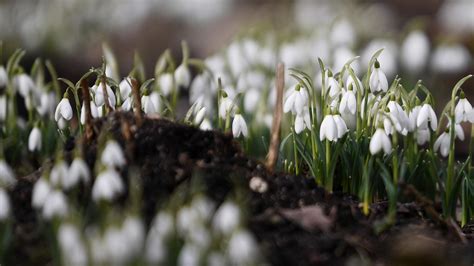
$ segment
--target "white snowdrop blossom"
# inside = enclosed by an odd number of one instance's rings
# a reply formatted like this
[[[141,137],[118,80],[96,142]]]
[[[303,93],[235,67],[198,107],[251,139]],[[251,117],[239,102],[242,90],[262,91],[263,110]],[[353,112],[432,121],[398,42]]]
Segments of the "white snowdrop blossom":
[[[98,109],[94,102],[92,101],[90,101],[90,105],[91,113],[92,118],[96,118],[100,116],[99,115]],[[85,104],[83,102],[81,109],[80,121],[83,125],[85,124],[86,116],[85,108]]]
[[[28,75],[24,73],[23,73],[16,76],[15,75],[14,82],[19,92],[24,98],[28,98],[31,92],[35,89],[35,85],[31,77]]]
[[[7,100],[6,95],[0,95],[0,122],[2,122],[6,120],[7,114]]]
[[[210,119],[205,118],[204,119],[199,126],[200,129],[205,131],[210,130],[212,130],[212,125],[209,120]]]
[[[410,132],[414,132],[417,128],[417,120],[420,110],[421,110],[421,106],[418,105],[414,107],[410,111],[408,116],[409,120],[409,126],[408,131]]]
[[[362,83],[358,77],[356,77],[356,81],[354,82],[352,75],[349,75],[346,80],[345,86],[346,90],[351,90],[352,87],[352,90],[361,95],[364,95],[364,91]],[[358,87],[357,85],[358,83]]]
[[[194,118],[194,124],[196,125],[200,125],[203,121],[206,115],[206,109],[207,111],[206,107],[202,107],[196,114]]]
[[[129,257],[133,257],[137,255],[141,252],[145,238],[145,231],[143,223],[139,218],[132,216],[128,216],[125,220],[122,225],[122,232],[127,240],[127,242],[129,245]]]
[[[68,178],[68,168],[67,164],[63,161],[62,160],[60,161],[55,163],[55,164],[51,170],[49,179],[52,185],[55,186],[61,186],[65,188],[66,179]]]
[[[400,106],[400,104],[394,101],[390,101],[387,106],[389,109],[389,115],[397,131],[403,135],[406,135],[410,126],[410,123],[409,118],[407,114],[404,109]]]
[[[170,73],[164,73],[159,76],[158,81],[157,80],[161,93],[165,96],[169,96],[171,92],[173,89],[173,75]]]
[[[335,97],[340,93],[342,89],[338,82],[333,76],[329,76],[326,81],[326,93],[330,96],[328,97],[333,98]]]
[[[42,135],[40,130],[38,127],[34,127],[31,132],[29,136],[28,143],[28,147],[29,151],[33,152],[34,151],[40,151],[42,146]]]
[[[388,88],[388,82],[385,74],[380,68],[380,64],[376,61],[372,72],[370,76],[369,82],[369,86],[372,93],[381,92],[387,92]]]
[[[348,114],[349,113],[354,115],[356,113],[357,109],[357,102],[356,97],[354,91],[350,90],[348,90],[342,94],[342,97],[339,106],[339,113],[344,113]]]
[[[302,113],[305,106],[307,105],[308,101],[308,95],[305,89],[300,87],[299,85],[295,85],[290,91],[291,91],[284,104],[284,108],[283,109],[285,113],[292,112],[292,114],[300,114]]]
[[[234,138],[236,138],[240,136],[241,134],[245,137],[249,136],[248,135],[248,130],[247,125],[244,119],[241,114],[236,114],[233,121],[232,126],[232,130]]]
[[[41,209],[43,207],[46,200],[52,189],[50,185],[47,180],[46,181],[44,177],[42,177],[36,181],[33,188],[32,197],[32,206],[37,209]]]
[[[73,265],[77,266],[82,265],[88,265],[88,261],[87,250],[81,237],[80,230],[74,225],[66,223],[60,225],[57,236],[60,249],[61,249],[61,257],[63,261],[64,265]]]
[[[294,124],[295,129],[295,133],[299,134],[300,133],[306,128],[309,129],[311,129],[311,121],[309,112],[308,108],[305,108],[301,114],[297,114],[295,118],[295,126]]]
[[[387,155],[391,153],[392,146],[390,138],[387,135],[384,129],[380,128],[378,128],[370,140],[369,149],[372,155],[378,154],[382,149],[386,155],[387,153]]]
[[[401,47],[401,61],[403,66],[410,72],[420,72],[425,66],[429,56],[429,52],[430,48],[429,40],[425,33],[419,30],[415,30],[410,33],[406,38],[403,43]]]
[[[62,192],[58,190],[54,190],[49,193],[46,198],[44,204],[43,208],[42,215],[44,219],[49,220],[55,217],[59,217],[59,218],[63,217],[67,214],[68,210],[68,206],[66,197],[65,196]]]
[[[340,115],[326,115],[323,120],[321,124],[320,133],[320,139],[322,142],[325,138],[326,139],[330,141],[336,141],[344,135],[348,130],[346,125],[344,121],[341,117]]]
[[[69,98],[64,97],[59,103],[56,108],[55,113],[55,119],[58,123],[61,118],[68,121],[73,117],[73,113],[72,108],[68,99]]]
[[[130,77],[126,77],[128,78],[124,78],[119,84],[120,96],[122,100],[124,100],[130,97],[132,92],[131,81]]]
[[[103,106],[105,102],[104,99],[105,95],[104,94],[104,84],[102,83],[98,85],[97,86],[97,90],[95,94],[95,103],[97,107],[99,107]],[[105,85],[108,99],[108,103],[111,108],[114,109],[115,109],[116,104],[116,100],[115,95],[113,91],[110,87],[109,85]]]
[[[131,97],[127,98],[126,98],[123,103],[122,102],[121,109],[124,111],[130,111],[132,107],[132,102]]]
[[[244,109],[246,113],[253,113],[257,108],[258,104],[260,100],[261,94],[260,90],[256,89],[257,88],[252,88],[247,91],[244,96]]]
[[[120,265],[124,264],[127,265],[127,263],[130,259],[131,243],[129,243],[126,235],[122,232],[121,228],[113,227],[114,226],[109,226],[106,231],[103,238],[104,244],[106,249],[107,259],[111,265]]]
[[[142,95],[141,102],[143,110],[146,114],[153,114],[157,112],[157,111],[149,95],[144,95],[143,97]]]
[[[455,108],[455,119],[456,123],[465,122],[467,122],[474,123],[474,111],[469,101],[462,95],[457,104]]]
[[[101,162],[108,167],[112,168],[116,167],[120,167],[124,166],[126,162],[122,149],[119,144],[115,141],[114,140],[110,140],[108,141],[107,141],[106,145],[101,155]]]
[[[429,141],[430,139],[431,133],[429,129],[424,129],[419,128],[416,132],[416,136],[417,144],[419,145],[423,145]]]
[[[229,96],[225,96],[227,97],[221,97],[221,99],[219,105],[219,115],[222,119],[226,119],[228,114],[231,116],[233,116],[237,107],[233,101]]]
[[[4,159],[0,159],[0,186],[11,186],[15,185],[16,181],[16,179],[14,173],[10,167]]]
[[[93,200],[97,202],[102,200],[109,201],[113,199],[119,194],[123,192],[124,186],[119,174],[113,169],[109,169],[100,173],[96,179],[92,189],[92,196]]]
[[[186,243],[182,249],[180,251],[178,258],[178,266],[196,266],[200,265],[199,262],[201,258],[202,249],[195,244],[190,243]]]
[[[76,157],[71,164],[69,168],[67,178],[64,179],[65,182],[64,182],[63,186],[67,189],[74,187],[77,183],[81,181],[85,183],[88,183],[90,179],[90,174],[89,169],[85,161],[80,157]]]
[[[228,250],[228,254],[233,266],[234,265],[251,265],[256,262],[258,255],[258,246],[256,241],[253,237],[251,233],[246,230],[239,230],[234,233],[229,241]]]
[[[5,189],[1,187],[0,188],[0,222],[1,222],[9,218],[10,212],[10,203],[8,195]]]
[[[417,117],[416,124],[418,128],[422,128],[424,129],[428,128],[428,122],[431,127],[432,130],[435,131],[437,127],[437,118],[435,113],[432,107],[428,104],[424,104],[421,108]]]
[[[440,153],[443,157],[447,157],[449,153],[450,145],[450,138],[449,133],[445,132],[443,132],[437,139],[434,144],[434,149],[435,151],[439,151]]]
[[[241,215],[240,209],[235,203],[231,202],[224,202],[215,213],[212,223],[213,229],[225,235],[228,235],[237,228],[240,223]]]
[[[174,73],[174,77],[176,82],[176,85],[179,87],[185,87],[185,88],[189,87],[191,80],[191,74],[187,64],[185,63],[183,63],[177,67]]]

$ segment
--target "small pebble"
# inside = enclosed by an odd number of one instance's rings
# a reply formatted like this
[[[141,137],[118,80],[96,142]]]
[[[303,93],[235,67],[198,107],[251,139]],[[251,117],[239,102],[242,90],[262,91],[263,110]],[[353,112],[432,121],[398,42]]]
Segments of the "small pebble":
[[[261,193],[265,193],[268,189],[268,183],[260,177],[259,176],[255,176],[251,178],[249,185],[250,189],[255,192]]]

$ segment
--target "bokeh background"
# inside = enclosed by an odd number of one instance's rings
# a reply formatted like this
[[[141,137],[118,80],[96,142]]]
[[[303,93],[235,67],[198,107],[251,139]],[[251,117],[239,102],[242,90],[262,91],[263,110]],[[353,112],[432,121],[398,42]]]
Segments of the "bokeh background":
[[[115,53],[120,66],[120,74],[125,77],[132,67],[134,51],[140,52],[150,77],[158,56],[169,47],[177,59],[181,58],[180,45],[181,39],[189,42],[192,57],[206,58],[220,51],[236,38],[262,31],[272,32],[277,40],[290,43],[297,31],[298,38],[323,30],[328,40],[305,44],[309,53],[306,57],[316,64],[316,56],[335,63],[338,51],[334,48],[343,47],[353,55],[361,55],[361,66],[378,47],[385,47],[383,66],[392,78],[397,74],[401,75],[405,82],[412,83],[421,78],[429,88],[436,93],[441,101],[445,101],[446,94],[460,77],[474,72],[473,62],[474,46],[474,0],[419,0],[352,1],[270,0],[136,0],[132,1],[118,0],[42,0],[34,1],[0,0],[0,38],[3,42],[7,55],[19,46],[27,50],[23,65],[31,65],[36,57],[52,60],[61,76],[75,81],[92,66],[98,66],[101,61],[103,41],[107,43]],[[415,41],[408,45],[414,57],[425,52],[426,62],[416,69],[406,66],[403,47],[406,38],[412,31],[421,31],[430,43],[420,51],[420,44]],[[295,54],[281,52],[279,60],[291,61]],[[473,89],[473,81],[469,81],[465,86]],[[294,62],[285,62],[290,65]]]

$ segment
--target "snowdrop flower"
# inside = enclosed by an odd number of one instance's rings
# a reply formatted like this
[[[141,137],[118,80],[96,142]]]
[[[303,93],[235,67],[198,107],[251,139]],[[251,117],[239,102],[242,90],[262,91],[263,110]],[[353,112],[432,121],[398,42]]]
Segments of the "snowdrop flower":
[[[15,176],[12,170],[9,165],[8,165],[4,159],[0,159],[0,186],[13,186],[16,182]]]
[[[81,235],[78,228],[71,224],[61,224],[58,231],[58,241],[61,251],[61,255],[64,265],[73,265],[77,266],[82,265],[88,265],[88,260],[87,251],[84,244],[83,240],[81,239]]]
[[[340,115],[326,115],[323,120],[321,124],[320,133],[320,139],[322,142],[325,138],[326,139],[330,141],[335,141],[343,136],[348,130],[346,125],[344,121],[341,117]]]
[[[430,139],[430,131],[428,128],[424,129],[419,128],[418,130],[417,128],[416,136],[417,144],[419,145],[423,145],[429,141]]]
[[[469,67],[470,61],[471,56],[467,48],[459,44],[445,44],[436,48],[433,53],[430,66],[435,72],[450,73],[458,73],[464,70]]]
[[[340,86],[338,81],[333,77],[331,73],[327,74],[329,75],[326,81],[326,93],[331,97],[329,98],[333,98],[338,95],[341,91],[341,86]]]
[[[181,266],[198,266],[200,261],[201,257],[202,250],[196,244],[186,243],[182,249],[180,251],[178,258],[178,265]]]
[[[356,113],[357,109],[357,102],[356,97],[353,91],[352,90],[348,90],[342,94],[342,97],[339,106],[339,113],[349,113],[354,115]]]
[[[244,109],[246,113],[253,113],[256,109],[258,105],[258,103],[260,99],[261,94],[259,90],[254,88],[252,88],[245,93],[244,98]]]
[[[333,26],[331,31],[330,32],[330,38],[329,38],[331,42],[334,46],[350,46],[354,43],[356,36],[356,35],[353,28],[351,23],[344,19],[339,21]]]
[[[391,142],[384,129],[380,128],[378,128],[370,140],[369,149],[372,155],[378,154],[382,149],[386,155],[387,153],[387,155],[391,153],[392,146]]]
[[[408,116],[401,106],[395,101],[390,101],[387,105],[387,106],[389,110],[389,115],[397,130],[399,132],[403,135],[407,134],[410,122]]]
[[[428,128],[428,123],[430,124],[432,131],[436,130],[437,126],[437,118],[435,113],[430,104],[424,104],[421,108],[418,115],[416,124],[418,128]]]
[[[151,96],[146,95],[142,96],[141,101],[141,102],[143,110],[146,114],[153,114],[157,112],[157,111],[150,97]]]
[[[28,143],[28,147],[29,151],[33,152],[34,150],[39,151],[41,150],[42,142],[42,135],[40,130],[38,127],[34,127],[31,132],[29,136]]]
[[[210,130],[212,130],[212,126],[210,122],[207,118],[204,118],[204,119],[199,126],[200,129],[205,131]]]
[[[125,219],[122,225],[122,232],[127,240],[129,247],[130,256],[135,256],[141,252],[145,238],[145,231],[143,223],[139,218],[130,216]]]
[[[222,119],[226,119],[228,113],[231,117],[234,114],[237,107],[231,98],[225,94],[221,97],[221,100],[219,104],[219,115]]]
[[[380,65],[378,61],[375,61],[374,66],[374,68],[370,76],[369,82],[369,86],[371,90],[371,92],[375,93],[376,92],[386,92],[388,89],[388,82],[385,73],[380,69]]]
[[[465,99],[464,93],[461,93],[461,96],[455,108],[455,119],[456,123],[465,122],[469,122],[474,123],[474,112],[472,106],[466,98]]]
[[[130,97],[128,99],[127,97],[123,103],[122,102],[121,109],[124,111],[130,111],[132,107],[131,101],[132,101]]]
[[[24,73],[15,76],[15,84],[18,89],[19,93],[24,97],[22,98],[28,98],[31,92],[35,89],[35,85],[33,81],[30,76]]]
[[[80,157],[76,157],[71,164],[70,168],[69,168],[67,177],[65,178],[64,179],[64,185],[63,183],[64,188],[68,189],[74,187],[78,182],[82,180],[84,183],[88,183],[90,179],[90,174],[89,169],[87,165],[84,160]]]
[[[245,137],[249,136],[248,135],[248,131],[246,123],[244,119],[241,114],[236,114],[233,121],[232,126],[232,130],[234,138],[236,138],[240,136],[241,134]]]
[[[222,234],[227,235],[229,234],[237,228],[240,222],[241,216],[240,209],[235,203],[231,202],[224,202],[215,213],[212,224],[214,230],[218,231]]]
[[[164,73],[159,76],[158,81],[157,80],[161,93],[165,96],[171,95],[170,94],[173,88],[173,75],[170,73]]]
[[[381,99],[380,95],[375,96],[375,95],[369,92],[367,96],[368,101],[367,102],[367,108],[369,108],[369,116],[371,117],[377,114],[379,103]],[[363,119],[365,115],[366,111],[365,113],[366,104],[365,103],[366,97],[363,97],[362,101],[361,102],[361,118]]]
[[[54,190],[47,196],[45,201],[44,203],[42,215],[44,219],[49,220],[55,217],[63,217],[67,214],[68,210],[68,208],[67,201],[65,196],[62,192],[58,190]]]
[[[194,124],[196,125],[200,125],[203,121],[205,117],[206,113],[206,107],[202,107],[196,114],[194,118]]]
[[[401,61],[403,66],[410,72],[417,72],[421,71],[424,67],[426,63],[429,56],[429,51],[430,47],[429,40],[425,33],[419,30],[415,30],[410,33],[406,38],[403,43],[401,49]]]
[[[53,186],[57,186],[62,185],[64,188],[65,182],[66,177],[67,179],[68,173],[68,167],[64,161],[60,161],[55,163],[55,164],[51,170],[50,175],[50,181]]]
[[[4,188],[0,187],[0,222],[4,221],[5,220],[9,217],[10,213],[10,204],[8,195]]]
[[[147,262],[152,265],[161,265],[165,261],[167,254],[167,246],[163,238],[159,235],[149,234],[146,241],[146,245],[144,255],[146,259]]]
[[[299,134],[300,133],[306,128],[311,129],[311,121],[308,108],[305,108],[303,112],[301,114],[297,114],[295,120],[295,133]]]
[[[116,141],[112,140],[108,140],[104,149],[101,155],[101,162],[108,167],[112,168],[116,167],[120,167],[124,166],[126,162],[125,159],[124,155],[120,146]]]
[[[68,99],[69,98],[64,97],[59,103],[56,108],[55,113],[55,119],[58,123],[61,118],[68,121],[72,118],[73,114],[72,108]]]
[[[122,100],[124,100],[130,97],[132,90],[130,77],[127,77],[122,80],[119,85],[120,92],[120,96]]]
[[[128,242],[127,236],[118,228],[112,227],[108,227],[105,233],[103,240],[106,248],[107,254],[107,258],[111,265],[120,265],[124,264],[126,265],[130,258],[130,249],[131,245]]]
[[[96,179],[92,189],[92,196],[93,200],[97,202],[101,200],[110,201],[114,198],[119,194],[123,192],[124,186],[121,179],[119,175],[114,169],[109,169],[99,174],[100,175]]]
[[[303,111],[305,105],[306,107],[308,100],[308,95],[305,89],[300,87],[299,85],[295,85],[290,91],[291,91],[284,104],[284,112],[287,113],[290,111],[294,114],[301,114]]]
[[[408,116],[409,120],[409,126],[408,131],[410,132],[414,132],[417,128],[417,120],[419,113],[421,109],[421,106],[417,105],[418,106],[412,107],[414,108],[410,111]]]
[[[52,190],[50,185],[47,180],[46,181],[44,177],[42,177],[36,181],[32,192],[32,206],[35,208],[39,209],[43,207],[46,200],[51,191]]]
[[[439,150],[440,154],[444,157],[447,157],[449,153],[450,145],[450,138],[449,133],[448,133],[445,131],[438,137],[434,144],[434,150],[437,151]]]
[[[5,69],[3,65],[0,65],[0,88],[2,88],[6,87],[6,86],[8,82],[8,77]]]
[[[97,85],[97,90],[95,94],[95,102],[97,107],[99,107],[103,106],[105,102],[104,100],[104,85],[103,83],[99,83],[101,84]],[[107,94],[108,100],[108,102],[109,106],[113,109],[115,109],[116,101],[115,95],[114,93],[108,84],[106,86],[105,85]]]
[[[185,87],[185,88],[189,87],[191,80],[191,74],[189,69],[186,63],[182,63],[181,65],[177,67],[174,73],[174,77],[176,82],[176,85],[179,87]]]
[[[353,75],[349,75],[346,80],[345,86],[346,84],[346,90],[351,90],[355,91],[361,95],[364,95],[364,91],[362,83],[358,77],[356,77],[356,81],[355,82],[352,76]],[[358,87],[357,88],[357,83],[360,86]]]
[[[100,116],[99,115],[98,109],[94,102],[92,101],[90,101],[90,105],[91,113],[92,118],[96,118]],[[81,109],[80,121],[83,125],[85,124],[86,116],[85,108],[85,104],[83,102]]]
[[[2,122],[6,120],[7,112],[7,100],[6,95],[0,95],[0,122]]]
[[[148,96],[150,97],[150,101],[152,102],[155,109],[155,113],[159,113],[159,112],[161,109],[161,96],[159,92],[155,91],[154,91]]]
[[[40,104],[36,106],[36,109],[41,116],[44,116],[48,114],[53,114],[55,110],[54,107],[56,104],[56,96],[54,92],[44,92],[46,93],[41,93],[40,100]]]
[[[258,247],[256,242],[252,235],[246,230],[239,230],[233,234],[229,241],[228,248],[228,254],[233,266],[234,265],[251,265],[256,262],[258,254]]]

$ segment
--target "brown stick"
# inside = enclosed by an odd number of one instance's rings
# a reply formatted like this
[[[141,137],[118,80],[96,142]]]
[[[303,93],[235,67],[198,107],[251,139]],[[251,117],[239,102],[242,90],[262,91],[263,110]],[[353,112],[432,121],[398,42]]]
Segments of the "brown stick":
[[[271,133],[271,137],[268,154],[267,155],[266,166],[269,171],[272,172],[277,162],[280,142],[280,132],[281,122],[283,110],[283,102],[284,80],[284,64],[279,62],[277,66],[276,77],[276,84],[277,95],[275,108],[273,116],[272,126]]]
[[[81,81],[81,82],[83,101],[85,112],[85,133],[86,143],[89,143],[92,138],[93,134],[92,121],[92,117],[90,101],[91,103],[89,87],[88,83],[85,79]]]
[[[134,100],[133,103],[134,111],[138,127],[139,126],[140,126],[142,122],[142,118],[143,119],[141,110],[142,110],[140,94],[140,90],[138,82],[135,78],[130,78],[132,87],[132,92]]]

